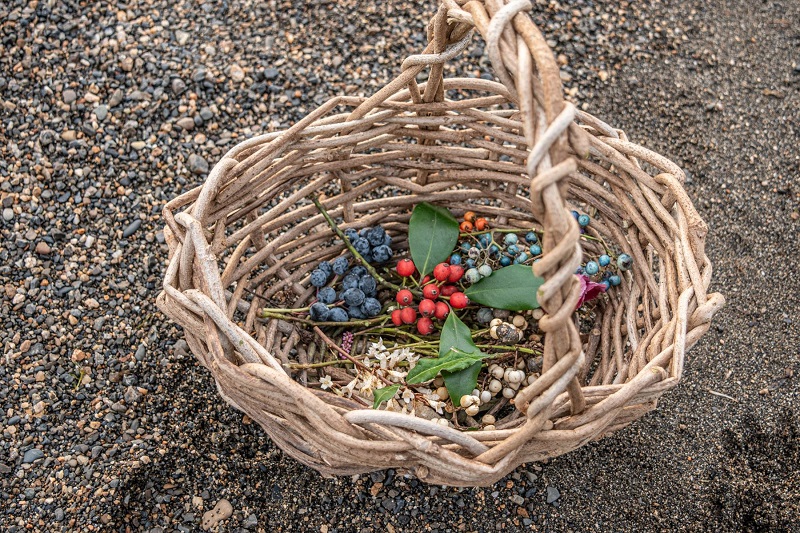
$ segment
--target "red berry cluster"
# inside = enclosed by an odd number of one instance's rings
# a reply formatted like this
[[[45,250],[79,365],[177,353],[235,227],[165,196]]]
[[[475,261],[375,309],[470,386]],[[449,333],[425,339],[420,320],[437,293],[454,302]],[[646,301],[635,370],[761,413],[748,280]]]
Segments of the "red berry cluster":
[[[469,303],[468,297],[454,285],[463,277],[464,269],[459,265],[451,265],[447,263],[440,263],[434,268],[433,277],[425,276],[421,281],[423,298],[415,310],[413,306],[415,298],[410,290],[404,289],[397,292],[396,299],[401,308],[392,312],[391,317],[395,325],[411,324],[416,322],[418,332],[423,335],[429,335],[435,330],[432,317],[441,320],[445,320],[449,314],[451,306],[456,309],[465,308]],[[396,270],[401,277],[412,277],[416,271],[416,267],[411,259],[404,259],[397,263]],[[449,297],[450,305],[443,301],[436,301],[441,296]],[[417,310],[421,316],[417,320]]]

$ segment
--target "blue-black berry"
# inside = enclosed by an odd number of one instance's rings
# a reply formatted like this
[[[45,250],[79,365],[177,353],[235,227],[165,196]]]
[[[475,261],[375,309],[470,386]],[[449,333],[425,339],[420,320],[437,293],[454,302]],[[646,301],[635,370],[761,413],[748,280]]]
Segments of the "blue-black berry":
[[[349,318],[348,314],[343,308],[337,307],[332,309],[331,309],[327,318],[328,321],[337,322],[348,322]]]
[[[333,288],[329,287],[322,287],[318,292],[317,297],[319,301],[324,304],[333,304],[336,300],[336,292]]]
[[[360,305],[364,302],[365,296],[364,292],[357,288],[351,288],[344,291],[342,295],[345,302],[348,306],[356,306]]]
[[[362,265],[358,265],[354,267],[350,270],[350,274],[354,275],[360,278],[361,277],[368,274],[368,270]]]
[[[383,245],[389,246],[392,244],[393,240],[391,236],[387,233],[386,233],[384,238]]]
[[[349,228],[343,231],[345,235],[351,243],[356,240],[359,236],[358,231],[354,230],[356,229]]]
[[[312,271],[310,278],[311,285],[315,287],[322,287],[326,284],[328,279],[328,275],[324,271],[320,269],[316,269]]]
[[[392,257],[393,253],[390,247],[385,245],[379,245],[372,250],[372,255],[374,262],[381,263],[388,261]]]
[[[342,281],[342,286],[343,290],[347,290],[351,289],[358,288],[360,277],[352,271],[344,277]]]
[[[348,258],[344,256],[337,257],[332,263],[332,269],[333,273],[340,276],[344,274],[347,270],[349,266],[349,262]]]
[[[347,311],[350,318],[357,319],[363,319],[367,318],[367,314],[363,311],[363,304],[358,306],[350,306]]]
[[[370,245],[374,247],[383,245],[384,243],[386,234],[384,229],[380,226],[376,226],[368,231],[366,237]]]
[[[312,320],[317,321],[327,321],[330,315],[330,310],[325,304],[320,302],[316,302],[310,306],[310,316]]]
[[[360,278],[358,288],[362,291],[367,295],[374,295],[377,288],[377,284],[374,278],[369,275],[365,275]]]
[[[370,243],[367,239],[363,237],[359,237],[359,238],[355,240],[352,244],[356,251],[363,256],[369,253],[371,249]]]
[[[451,265],[460,265],[462,261],[462,258],[460,254],[456,253],[455,253],[453,254],[452,254],[449,261]]]
[[[377,299],[371,297],[367,297],[364,301],[361,307],[364,313],[369,317],[373,317],[378,315],[381,311],[382,307],[380,303]]]
[[[322,270],[329,278],[332,273],[332,268],[331,264],[327,261],[322,261],[317,267],[317,269]]]

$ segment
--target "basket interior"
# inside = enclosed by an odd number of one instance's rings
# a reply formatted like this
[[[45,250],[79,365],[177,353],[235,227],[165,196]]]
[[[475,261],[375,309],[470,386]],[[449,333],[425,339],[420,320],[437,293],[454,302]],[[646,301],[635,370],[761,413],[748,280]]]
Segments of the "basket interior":
[[[230,296],[229,313],[251,336],[282,360],[290,357],[298,341],[279,331],[271,331],[256,313],[267,301],[273,306],[300,307],[308,304],[315,294],[308,275],[320,260],[333,259],[345,251],[309,198],[316,194],[343,229],[382,224],[394,238],[393,248],[404,251],[411,208],[422,200],[444,206],[457,216],[470,209],[492,219],[494,227],[547,230],[531,213],[529,195],[530,180],[525,169],[527,150],[518,116],[503,85],[484,80],[445,79],[446,103],[414,104],[408,91],[401,92],[355,122],[347,118],[364,98],[339,97],[284,135],[270,134],[244,142],[228,154],[229,169],[204,187],[214,187],[214,193],[200,218],[220,264],[222,284]],[[583,126],[592,140],[591,158],[579,160],[579,171],[570,176],[565,191],[566,209],[591,214],[593,221],[580,247],[594,256],[604,253],[602,242],[612,250],[633,255],[636,266],[616,289],[578,324],[587,358],[579,379],[584,386],[626,383],[662,348],[651,339],[665,337],[659,316],[678,302],[658,285],[677,279],[674,236],[652,221],[669,217],[669,191],[651,177],[662,171],[683,175],[673,164],[651,152],[626,153],[625,135],[584,114]]]

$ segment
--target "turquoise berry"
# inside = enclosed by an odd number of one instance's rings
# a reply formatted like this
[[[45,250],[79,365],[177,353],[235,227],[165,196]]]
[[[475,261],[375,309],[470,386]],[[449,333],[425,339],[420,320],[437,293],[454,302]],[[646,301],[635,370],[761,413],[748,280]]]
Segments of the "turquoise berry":
[[[633,258],[627,254],[623,254],[618,255],[617,261],[617,265],[621,271],[626,271],[632,268],[633,262]]]
[[[503,256],[500,260],[500,264],[505,267],[505,266],[509,266],[512,262],[511,258],[507,256]]]
[[[527,253],[523,252],[521,252],[514,260],[514,264],[519,264],[523,263],[528,260],[529,257]]]
[[[590,222],[590,218],[589,215],[583,214],[581,214],[577,219],[579,226],[584,227],[588,226]]]
[[[515,244],[510,244],[506,249],[507,253],[512,255],[514,256],[519,255],[520,251],[519,247]]]
[[[499,248],[497,245],[493,244],[489,247],[489,252],[491,255],[495,255],[499,253]]]
[[[469,258],[464,263],[467,269],[474,268],[476,263],[475,264],[475,260],[471,258]]]
[[[573,217],[577,220],[578,219],[580,215],[576,210],[572,210],[571,213]]]
[[[616,275],[613,275],[609,277],[607,281],[609,282],[611,286],[618,286],[621,284],[621,280],[620,276]]]
[[[487,233],[486,233],[479,235],[478,239],[478,241],[484,245],[484,247],[488,247],[490,244],[492,240],[491,235]]]
[[[538,242],[538,237],[535,232],[531,231],[526,234],[525,239],[528,243],[533,244]]]
[[[461,250],[466,253],[472,248],[472,245],[470,243],[466,242],[462,242],[460,246]]]
[[[481,265],[478,269],[478,273],[479,273],[481,277],[487,277],[491,275],[492,273],[492,269],[490,265],[484,264],[485,265]]]
[[[598,258],[598,262],[601,267],[609,266],[610,262],[610,258],[608,255],[604,254]]]
[[[530,248],[530,252],[531,256],[535,257],[540,255],[542,254],[542,250],[540,246],[538,245],[532,245]]]
[[[595,261],[588,261],[584,269],[585,273],[588,275],[596,275],[599,270],[598,262],[597,264]]]
[[[610,284],[608,280],[604,280],[599,283],[599,284],[605,287],[605,290],[607,290],[610,288]]]
[[[470,268],[465,272],[464,276],[468,283],[475,283],[481,279],[481,276],[477,268]]]
[[[504,243],[507,245],[514,245],[518,242],[518,238],[516,234],[510,233],[505,235],[504,239]]]
[[[462,258],[460,254],[456,253],[455,253],[453,254],[452,254],[449,261],[451,265],[460,265],[462,261]]]

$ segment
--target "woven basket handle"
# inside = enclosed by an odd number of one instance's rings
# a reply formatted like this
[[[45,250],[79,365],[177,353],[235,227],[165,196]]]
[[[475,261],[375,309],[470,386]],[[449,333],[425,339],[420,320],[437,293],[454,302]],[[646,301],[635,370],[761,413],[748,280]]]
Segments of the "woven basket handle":
[[[481,33],[487,44],[486,49],[496,75],[507,88],[519,107],[525,137],[530,150],[527,162],[527,171],[531,178],[531,208],[534,216],[544,225],[543,258],[534,264],[534,272],[545,279],[537,297],[546,314],[539,322],[539,328],[546,332],[542,376],[537,382],[520,391],[514,403],[537,424],[529,424],[531,433],[539,431],[545,423],[553,399],[566,389],[570,394],[572,412],[581,412],[586,405],[576,376],[583,363],[584,357],[579,335],[572,319],[580,294],[580,285],[574,273],[581,262],[578,225],[566,207],[564,199],[567,176],[578,169],[572,154],[588,155],[588,143],[583,132],[574,124],[575,106],[564,101],[559,69],[545,38],[525,12],[531,9],[530,0],[473,0],[468,2],[443,0],[442,6],[446,8],[452,35],[463,35],[463,25],[472,25]]]

